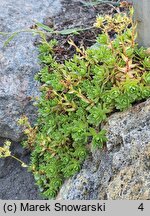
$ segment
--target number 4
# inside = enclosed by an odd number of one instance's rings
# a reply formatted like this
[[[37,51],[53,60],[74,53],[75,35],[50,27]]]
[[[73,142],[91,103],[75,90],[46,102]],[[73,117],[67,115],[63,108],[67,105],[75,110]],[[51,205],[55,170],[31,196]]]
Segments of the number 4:
[[[141,203],[138,208],[139,210],[143,211],[144,209],[143,203]]]

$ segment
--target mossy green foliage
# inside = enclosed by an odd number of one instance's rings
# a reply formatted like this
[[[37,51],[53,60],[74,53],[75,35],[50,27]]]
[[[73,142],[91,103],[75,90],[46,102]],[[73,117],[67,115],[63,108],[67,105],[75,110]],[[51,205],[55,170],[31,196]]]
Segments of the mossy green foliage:
[[[129,16],[122,14],[118,14],[113,17],[109,16],[101,17],[97,18],[95,26],[102,29],[103,33],[97,36],[97,47],[85,49],[83,48],[77,48],[73,41],[68,42],[76,48],[77,54],[71,59],[61,63],[55,60],[55,55],[53,48],[58,43],[54,40],[47,42],[44,41],[39,47],[40,53],[39,57],[43,67],[36,77],[41,83],[41,96],[38,101],[38,118],[36,126],[33,128],[27,123],[27,119],[22,119],[21,123],[25,124],[27,128],[25,132],[29,138],[26,142],[26,146],[32,148],[30,170],[33,171],[37,184],[44,195],[48,198],[55,197],[65,179],[69,178],[79,171],[89,151],[93,148],[102,148],[104,143],[107,141],[106,136],[106,131],[101,128],[102,123],[104,124],[110,114],[116,110],[122,111],[128,108],[134,103],[150,97],[150,55],[144,47],[139,48],[135,42],[136,34],[136,27],[132,20],[132,8]]]

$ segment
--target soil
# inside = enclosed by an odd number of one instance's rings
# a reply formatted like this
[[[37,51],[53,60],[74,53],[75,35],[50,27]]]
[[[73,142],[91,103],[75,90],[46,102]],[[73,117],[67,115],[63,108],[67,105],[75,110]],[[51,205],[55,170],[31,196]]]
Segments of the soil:
[[[38,190],[34,183],[34,179],[31,173],[30,173],[24,168],[20,166],[20,163],[10,158],[5,159],[0,159],[0,186],[1,184],[0,193],[0,199],[16,199],[20,200],[27,199],[33,200],[34,199],[42,199]],[[83,7],[82,1],[76,0],[62,0],[62,10],[60,14],[52,18],[50,17],[46,17],[43,23],[49,26],[49,27],[53,27],[58,30],[78,27],[81,28],[85,28],[90,26],[92,27],[95,21],[97,15],[110,14],[116,13],[120,9],[110,5],[106,4],[101,4],[97,6],[87,7]],[[97,29],[93,28],[82,32],[78,35],[64,35],[66,36],[55,35],[55,37],[58,41],[58,45],[55,50],[56,56],[59,61],[63,61],[66,59],[71,58],[76,51],[73,47],[68,44],[68,40],[72,39],[78,47],[79,46],[84,45],[85,48],[90,46],[95,43],[96,35],[99,33]],[[29,154],[24,154],[24,150],[22,149],[21,145],[17,143],[13,143],[12,148],[12,153],[25,162],[29,164],[29,160],[30,156]],[[0,142],[0,145],[2,145],[2,142]]]
[[[52,18],[50,17],[46,17],[44,21],[44,24],[54,28],[54,29],[59,30],[74,28],[78,28],[85,29],[87,28],[87,30],[82,31],[78,34],[64,35],[53,35],[48,38],[50,40],[54,38],[58,41],[58,45],[55,50],[54,48],[56,58],[59,62],[63,62],[65,60],[72,58],[75,53],[76,53],[76,49],[73,46],[69,45],[68,41],[72,40],[79,47],[84,46],[85,50],[88,47],[92,46],[95,42],[97,35],[102,32],[98,29],[93,27],[94,24],[97,16],[99,15],[103,15],[107,14],[108,15],[116,13],[120,11],[125,9],[123,8],[116,7],[110,4],[100,4],[95,6],[91,6],[87,7],[82,3],[84,1],[76,0],[71,0],[68,4],[68,0],[63,0],[62,3],[63,7],[62,8],[62,12],[57,16]],[[84,2],[89,2],[89,0],[85,0]],[[112,0],[112,2],[117,2],[114,0],[114,1]]]

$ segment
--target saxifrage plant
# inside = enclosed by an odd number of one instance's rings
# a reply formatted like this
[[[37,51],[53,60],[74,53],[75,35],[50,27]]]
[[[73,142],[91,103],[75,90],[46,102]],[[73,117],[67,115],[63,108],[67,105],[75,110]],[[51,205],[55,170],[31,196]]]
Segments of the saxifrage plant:
[[[95,26],[101,29],[103,33],[97,36],[96,45],[92,48],[85,49],[77,47],[71,39],[69,43],[76,48],[76,53],[73,58],[62,63],[56,61],[55,56],[54,48],[58,43],[54,40],[48,42],[44,39],[39,47],[40,54],[39,58],[43,66],[40,72],[36,75],[36,79],[41,82],[41,95],[37,102],[38,110],[38,117],[36,125],[33,128],[29,123],[27,117],[24,117],[18,122],[25,126],[25,133],[28,138],[23,145],[31,150],[31,160],[30,169],[33,173],[37,184],[44,195],[48,198],[54,198],[56,195],[65,179],[70,177],[79,172],[83,163],[91,148],[102,148],[104,143],[107,141],[106,132],[102,127],[102,123],[104,124],[111,113],[117,110],[123,111],[131,106],[135,102],[145,100],[150,97],[150,56],[146,49],[138,46],[135,42],[136,36],[136,24],[132,21],[133,9],[131,8],[129,16],[122,13],[111,16],[97,17]]]
[[[12,154],[10,149],[11,143],[9,140],[6,140],[3,146],[4,147],[0,147],[0,158],[5,158],[10,157],[16,160],[20,163],[22,167],[28,167],[28,165],[26,164],[21,160],[15,156],[13,155]]]

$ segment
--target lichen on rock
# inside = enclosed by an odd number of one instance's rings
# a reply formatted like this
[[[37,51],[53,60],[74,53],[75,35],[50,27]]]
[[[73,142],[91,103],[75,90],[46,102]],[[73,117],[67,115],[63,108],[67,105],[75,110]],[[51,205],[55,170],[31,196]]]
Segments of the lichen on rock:
[[[146,145],[144,149],[138,149],[137,145],[132,145],[130,150],[129,157],[131,161],[131,165],[127,166],[129,167],[125,167],[119,172],[117,172],[117,174],[113,176],[113,178],[111,182],[108,186],[107,191],[108,199],[119,200],[117,199],[130,200],[148,200],[150,197],[150,186],[149,188],[150,180],[150,173],[149,175],[150,167],[150,143]]]

